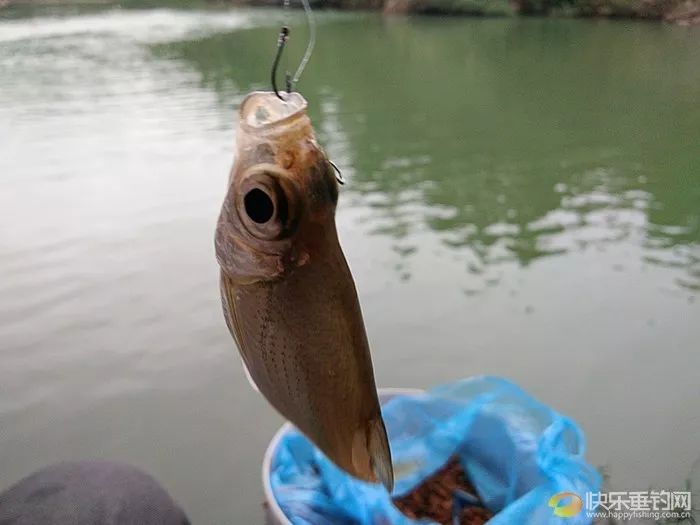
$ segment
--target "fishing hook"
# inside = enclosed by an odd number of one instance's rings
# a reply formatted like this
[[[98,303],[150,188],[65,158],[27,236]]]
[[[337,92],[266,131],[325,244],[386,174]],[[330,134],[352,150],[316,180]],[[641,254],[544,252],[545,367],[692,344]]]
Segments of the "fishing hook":
[[[278,39],[277,46],[277,51],[273,62],[271,74],[271,81],[274,93],[280,100],[284,100],[280,94],[277,85],[277,71],[282,53],[289,37],[290,29],[286,26],[282,26]],[[286,78],[287,87],[289,93],[290,85],[289,76],[287,73]]]
[[[329,160],[330,165],[333,167],[336,173],[336,178],[337,182],[341,185],[345,185],[345,180],[340,169],[339,168],[334,162]]]
[[[301,0],[306,16],[309,29],[309,41],[303,57],[293,77],[287,72],[285,76],[286,89],[287,93],[291,93],[294,84],[298,82],[304,70],[310,59],[315,46],[316,34],[316,26],[314,17],[308,0]],[[277,85],[277,71],[283,50],[289,38],[290,30],[288,26],[282,26],[278,39],[277,46],[277,51],[273,63],[271,74],[271,83],[276,96],[281,100],[284,100],[279,91]],[[284,7],[288,8],[289,0],[285,0]]]

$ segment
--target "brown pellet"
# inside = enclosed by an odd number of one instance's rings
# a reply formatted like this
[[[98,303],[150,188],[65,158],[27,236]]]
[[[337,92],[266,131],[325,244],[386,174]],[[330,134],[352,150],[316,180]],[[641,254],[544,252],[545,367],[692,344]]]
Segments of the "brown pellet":
[[[414,519],[427,518],[443,525],[452,525],[453,501],[453,494],[455,490],[461,490],[478,497],[473,487],[467,480],[458,458],[451,458],[444,467],[428,478],[410,492],[400,498],[394,499],[394,503],[398,509],[408,517]],[[494,515],[488,510],[479,506],[465,506],[460,513],[460,525],[483,525]]]

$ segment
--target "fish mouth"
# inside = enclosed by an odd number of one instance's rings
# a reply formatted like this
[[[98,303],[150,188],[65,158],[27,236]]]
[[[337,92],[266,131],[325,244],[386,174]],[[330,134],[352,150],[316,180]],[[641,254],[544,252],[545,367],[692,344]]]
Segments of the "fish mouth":
[[[257,91],[248,95],[241,104],[239,112],[240,116],[240,125],[250,131],[255,131],[259,132],[283,124],[290,123],[305,114],[308,104],[302,95],[296,92],[286,94],[284,100],[277,97],[273,92]]]

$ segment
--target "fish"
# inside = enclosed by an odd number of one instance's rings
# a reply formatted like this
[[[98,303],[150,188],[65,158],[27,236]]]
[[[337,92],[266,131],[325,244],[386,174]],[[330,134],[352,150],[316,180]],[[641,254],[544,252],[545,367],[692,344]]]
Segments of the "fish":
[[[376,389],[370,350],[355,284],[338,239],[335,218],[339,189],[334,167],[316,140],[304,97],[296,92],[285,94],[284,101],[271,92],[252,92],[240,104],[235,156],[215,233],[215,251],[220,270],[220,288],[224,318],[242,358],[248,377],[273,407],[310,439],[332,462],[349,474],[366,482],[381,482],[390,493],[394,482],[390,448]]]

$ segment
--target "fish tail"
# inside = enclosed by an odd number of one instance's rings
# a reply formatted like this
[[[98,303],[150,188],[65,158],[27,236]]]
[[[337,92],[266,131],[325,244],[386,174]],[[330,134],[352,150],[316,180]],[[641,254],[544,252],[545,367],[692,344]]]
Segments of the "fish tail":
[[[370,458],[370,465],[375,476],[385,487],[389,493],[393,492],[394,478],[390,448],[384,423],[380,415],[369,421],[367,437],[367,441]]]

